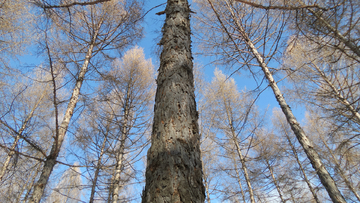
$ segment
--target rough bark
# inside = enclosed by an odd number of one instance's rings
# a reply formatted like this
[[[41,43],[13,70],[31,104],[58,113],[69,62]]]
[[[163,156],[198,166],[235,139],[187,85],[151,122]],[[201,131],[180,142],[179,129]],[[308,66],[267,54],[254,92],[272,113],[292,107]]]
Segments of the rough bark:
[[[153,126],[151,140],[152,144],[148,152],[148,157],[146,173],[146,183],[142,199],[142,203],[184,202],[188,203],[192,202],[197,203],[204,202],[205,198],[205,191],[202,179],[202,167],[199,144],[200,139],[197,120],[198,116],[196,109],[194,90],[193,65],[191,51],[190,28],[190,9],[187,0],[168,0],[165,12],[166,18],[163,30],[163,36],[160,42],[163,48],[160,58],[160,66],[157,81],[157,90],[155,99],[154,116]]]
[[[295,117],[277,85],[268,67],[263,58],[241,25],[237,20],[236,16],[229,5],[229,10],[232,17],[241,37],[246,44],[250,52],[257,61],[263,72],[284,114],[293,131],[311,163],[323,185],[324,186],[333,202],[338,203],[344,203],[346,202],[344,198],[340,192],[335,182],[328,172],[323,164],[319,155],[314,148],[314,145],[311,140],[309,140],[304,131]],[[223,24],[221,19],[211,0],[208,0],[219,21],[222,25],[224,29],[228,36],[232,39],[232,35],[228,32],[226,28]]]
[[[82,85],[87,71],[88,65],[92,56],[93,46],[95,45],[91,44],[86,55],[85,60],[82,66],[80,71],[74,88],[63,119],[56,134],[56,136],[49,155],[46,159],[44,163],[43,169],[39,179],[35,185],[33,193],[31,198],[30,203],[36,203],[40,202],[41,198],[42,197],[49,178],[54,167],[58,156],[68,128],[71,119],[79,97],[80,91]]]

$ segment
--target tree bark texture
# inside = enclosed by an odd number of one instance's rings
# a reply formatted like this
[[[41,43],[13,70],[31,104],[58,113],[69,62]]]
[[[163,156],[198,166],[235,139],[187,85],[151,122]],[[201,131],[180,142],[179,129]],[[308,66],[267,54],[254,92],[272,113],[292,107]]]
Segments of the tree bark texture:
[[[202,166],[200,152],[200,139],[197,120],[198,116],[196,108],[194,89],[193,67],[191,51],[190,28],[190,9],[187,0],[168,0],[165,12],[166,18],[163,30],[163,36],[160,42],[163,48],[160,58],[160,66],[157,81],[157,90],[155,99],[154,116],[153,126],[151,140],[152,144],[148,152],[148,157],[146,173],[146,183],[142,199],[142,203],[157,203],[174,202],[199,203],[205,201],[205,191],[202,179]]]

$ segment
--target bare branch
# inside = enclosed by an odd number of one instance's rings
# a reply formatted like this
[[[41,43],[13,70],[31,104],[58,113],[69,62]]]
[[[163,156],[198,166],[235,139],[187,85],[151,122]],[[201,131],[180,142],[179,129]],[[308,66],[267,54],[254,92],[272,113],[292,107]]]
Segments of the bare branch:
[[[235,0],[235,1],[249,5],[253,7],[268,10],[276,10],[274,9],[281,10],[293,10],[306,9],[315,8],[320,9],[326,11],[330,10],[330,8],[328,8],[320,7],[319,5],[315,4],[311,5],[293,6],[270,6],[272,5],[267,6],[244,0]]]
[[[34,4],[39,7],[46,9],[59,8],[67,8],[78,5],[82,6],[93,5],[100,3],[102,3],[107,2],[112,0],[94,0],[96,1],[86,2],[75,2],[67,4],[59,5],[49,5],[45,3],[42,3],[37,1],[31,2]]]

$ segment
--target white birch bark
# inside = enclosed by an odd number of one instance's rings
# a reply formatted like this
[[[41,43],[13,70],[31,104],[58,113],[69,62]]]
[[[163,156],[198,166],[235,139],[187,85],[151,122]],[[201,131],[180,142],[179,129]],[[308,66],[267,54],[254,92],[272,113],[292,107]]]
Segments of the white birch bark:
[[[33,193],[31,198],[30,203],[39,203],[43,194],[48,181],[52,171],[56,163],[56,160],[60,152],[61,147],[66,135],[67,130],[78,100],[80,92],[81,87],[83,83],[92,54],[94,46],[93,42],[89,47],[83,64],[81,68],[74,88],[63,119],[56,134],[49,156],[45,160],[42,172],[39,179],[35,185]],[[96,34],[93,38],[96,39]]]

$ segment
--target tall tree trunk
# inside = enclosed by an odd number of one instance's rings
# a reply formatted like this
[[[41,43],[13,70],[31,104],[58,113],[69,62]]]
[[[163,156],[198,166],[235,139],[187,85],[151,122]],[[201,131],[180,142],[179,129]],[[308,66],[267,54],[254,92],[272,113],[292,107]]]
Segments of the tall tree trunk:
[[[131,79],[127,87],[127,94],[124,103],[123,108],[124,116],[122,120],[122,130],[120,140],[120,145],[119,149],[116,154],[116,158],[117,162],[115,167],[114,182],[113,191],[111,192],[112,196],[112,203],[117,203],[120,190],[120,180],[123,166],[123,162],[125,149],[125,142],[129,132],[128,128],[129,116],[131,107],[130,104],[130,96],[131,92],[130,88],[131,84]]]
[[[240,34],[244,42],[245,42],[253,56],[255,57],[265,76],[284,114],[293,131],[308,157],[319,178],[324,186],[333,202],[338,203],[344,203],[346,202],[344,198],[340,192],[335,182],[328,172],[323,164],[319,155],[314,148],[314,144],[308,138],[295,117],[292,112],[289,105],[287,104],[270,71],[268,67],[263,58],[239,22],[230,5],[228,5],[229,10]],[[226,28],[223,24],[221,19],[217,11],[212,4],[211,0],[208,0],[212,8],[227,34],[232,40],[232,35],[228,32]],[[242,52],[240,49],[238,51]]]
[[[155,99],[154,116],[153,126],[151,140],[152,144],[148,152],[148,156],[146,174],[146,183],[142,198],[142,203],[159,202],[192,202],[197,203],[204,202],[205,198],[205,191],[202,179],[202,167],[200,151],[200,139],[197,120],[198,116],[196,108],[194,89],[193,67],[191,50],[190,29],[190,9],[187,0],[168,0],[166,10],[165,8],[166,18],[163,30],[163,37],[159,43],[164,47],[160,57],[160,66],[157,81],[157,90]]]
[[[211,203],[210,193],[209,188],[210,190],[209,186],[210,187],[208,182],[207,179],[207,172],[204,166],[204,162],[202,162],[202,166],[204,175],[204,184],[206,195],[206,201],[207,203]]]
[[[232,152],[232,157],[234,165],[234,167],[236,175],[237,181],[239,185],[242,196],[243,202],[246,202],[246,199],[244,191],[242,185],[239,171],[237,167],[237,164],[236,159],[234,154]]]
[[[224,105],[226,109],[227,118],[229,123],[229,125],[231,132],[231,138],[233,141],[237,151],[238,155],[239,158],[242,165],[242,169],[244,173],[245,178],[249,191],[250,199],[251,203],[255,203],[254,195],[253,192],[249,175],[248,176],[248,171],[246,166],[245,159],[242,154],[240,146],[236,137],[236,134],[233,123],[232,122],[232,117],[230,108],[231,108],[229,103],[228,105],[224,96],[223,99]]]
[[[98,159],[97,162],[96,170],[94,174],[94,180],[92,181],[92,185],[90,198],[89,203],[93,203],[94,201],[96,189],[97,182],[100,171],[102,158],[105,152],[105,148],[108,136],[110,130],[109,130],[111,122],[114,116],[112,113],[109,119],[108,123],[106,127],[106,131],[105,133],[103,142],[101,148],[100,154]]]
[[[276,180],[275,176],[273,172],[273,169],[270,163],[269,164],[269,160],[266,159],[266,164],[268,168],[274,184],[276,188],[278,193],[281,200],[281,202],[285,203],[285,200],[283,199],[283,195],[282,195],[280,187],[277,180]]]
[[[31,198],[30,203],[36,203],[40,202],[41,198],[42,197],[49,178],[54,167],[58,156],[68,128],[71,119],[79,97],[81,87],[83,83],[92,54],[94,46],[93,42],[89,47],[89,48],[86,54],[85,60],[81,68],[74,88],[63,119],[60,125],[57,130],[56,136],[51,149],[49,156],[46,157],[43,168],[42,172],[39,179],[35,185],[33,193]],[[96,39],[96,37],[93,38]]]

